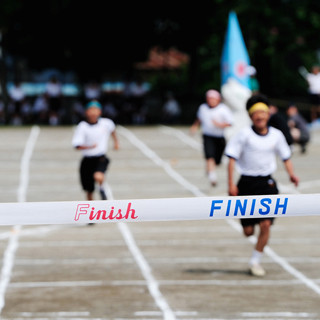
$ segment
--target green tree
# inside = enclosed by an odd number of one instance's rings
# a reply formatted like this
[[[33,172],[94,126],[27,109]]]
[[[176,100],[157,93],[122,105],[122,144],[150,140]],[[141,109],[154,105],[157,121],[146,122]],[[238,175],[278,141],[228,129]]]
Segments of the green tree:
[[[305,81],[300,75],[298,71],[299,66],[303,65],[309,69],[313,63],[320,63],[317,55],[319,48],[318,42],[320,27],[320,2],[313,0],[301,1],[295,0],[267,1],[269,0],[230,1],[214,0],[219,9],[211,16],[211,26],[212,33],[198,49],[198,55],[201,62],[199,67],[203,74],[203,80],[202,87],[206,87],[209,83],[218,88],[220,79],[217,75],[219,71],[219,61],[227,24],[228,12],[234,10],[237,14],[252,64],[256,67],[261,88],[266,93],[273,96],[288,96],[305,95],[307,86]]]
[[[116,70],[122,72],[132,66],[134,62],[141,61],[146,58],[149,50],[153,45],[160,45],[165,49],[172,46],[189,54],[191,59],[188,69],[183,72],[184,79],[176,77],[181,93],[184,89],[185,94],[200,96],[209,87],[220,88],[220,60],[227,23],[228,15],[231,10],[236,11],[252,64],[257,68],[261,90],[271,96],[304,96],[307,89],[306,81],[298,74],[299,65],[303,65],[309,69],[311,65],[318,62],[318,40],[320,28],[320,2],[315,0],[200,0],[194,3],[185,3],[173,6],[172,2],[164,0],[159,4],[136,2],[129,2],[124,9],[122,1],[109,3],[106,11],[102,0],[93,0],[89,3],[81,3],[75,0],[1,0],[0,5],[0,29],[3,35],[4,53],[26,57],[30,68],[42,68],[55,66],[61,69],[71,68],[80,74],[87,75],[94,71],[98,74]],[[170,81],[176,81],[173,76]]]

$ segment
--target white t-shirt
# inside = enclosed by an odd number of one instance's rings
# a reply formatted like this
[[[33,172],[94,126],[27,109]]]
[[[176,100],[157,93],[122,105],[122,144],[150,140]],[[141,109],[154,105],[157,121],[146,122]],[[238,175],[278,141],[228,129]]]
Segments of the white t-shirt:
[[[237,168],[240,174],[251,176],[266,176],[271,174],[277,169],[276,156],[277,154],[283,161],[289,159],[291,156],[291,150],[285,139],[285,138],[281,131],[273,127],[269,127],[268,133],[265,135],[259,135],[250,127],[248,127],[243,129],[229,140],[224,153],[229,157],[236,159]]]
[[[316,74],[310,73],[309,72],[306,76],[307,81],[309,85],[309,92],[312,94],[320,94],[320,73]]]
[[[221,103],[217,106],[211,109],[206,102],[200,105],[197,113],[197,117],[200,121],[201,125],[202,133],[209,136],[220,137],[224,137],[224,129],[218,127],[214,125],[213,120],[220,122],[224,122],[229,123],[231,126],[233,122],[233,115],[231,111],[225,104]]]
[[[115,125],[113,121],[109,119],[105,118],[100,118],[96,124],[90,124],[85,121],[81,121],[76,128],[72,141],[72,147],[83,146],[91,146],[96,144],[95,148],[81,150],[84,157],[85,156],[98,156],[105,155],[108,149],[108,141],[111,134],[115,129]]]

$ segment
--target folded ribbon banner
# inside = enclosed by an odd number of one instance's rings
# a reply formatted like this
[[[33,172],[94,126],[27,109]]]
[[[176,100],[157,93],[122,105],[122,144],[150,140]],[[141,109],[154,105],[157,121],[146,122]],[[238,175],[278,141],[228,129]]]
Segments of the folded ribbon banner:
[[[245,218],[286,217],[320,215],[318,207],[320,200],[320,194],[282,195],[245,196],[237,197],[205,197],[183,198],[142,199],[122,200],[90,201],[37,202],[9,203],[0,203],[0,225],[27,225],[50,224],[75,224],[98,223],[125,221],[129,222],[156,221],[193,220],[203,220]]]

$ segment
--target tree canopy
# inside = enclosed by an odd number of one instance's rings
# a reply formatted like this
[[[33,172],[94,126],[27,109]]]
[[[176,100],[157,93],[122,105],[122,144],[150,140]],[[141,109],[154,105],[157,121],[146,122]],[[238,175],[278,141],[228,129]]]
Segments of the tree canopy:
[[[264,92],[276,96],[304,94],[306,90],[306,83],[297,70],[302,64],[309,69],[312,64],[318,63],[319,46],[317,41],[320,33],[320,3],[316,0],[237,0],[200,0],[196,2],[175,3],[165,0],[158,2],[132,2],[92,0],[88,2],[81,2],[73,0],[1,0],[0,5],[0,27],[3,36],[2,45],[3,52],[17,58],[22,58],[26,60],[29,68],[36,69],[54,67],[64,70],[74,70],[82,79],[114,72],[125,72],[131,69],[134,62],[146,60],[149,48],[157,44],[164,48],[174,47],[189,54],[191,58],[188,73],[188,88],[197,94],[209,87],[220,88],[220,58],[227,24],[228,14],[231,10],[236,12],[252,64],[258,71],[257,77]]]

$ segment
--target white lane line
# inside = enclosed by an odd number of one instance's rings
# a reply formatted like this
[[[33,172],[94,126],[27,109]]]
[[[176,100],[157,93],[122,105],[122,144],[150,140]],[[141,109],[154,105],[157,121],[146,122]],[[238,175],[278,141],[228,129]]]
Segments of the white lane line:
[[[218,286],[227,287],[231,286],[252,287],[261,286],[282,287],[304,285],[299,279],[283,280],[273,280],[261,279],[253,280],[247,279],[245,280],[159,280],[156,282],[162,286]],[[144,280],[118,280],[104,281],[100,280],[94,281],[73,281],[31,282],[16,282],[10,284],[10,290],[23,288],[66,287],[91,287],[114,286],[147,286],[151,282],[148,279]],[[242,273],[241,269],[239,272]]]
[[[80,317],[52,317],[40,316],[34,315],[36,316],[33,316],[29,319],[36,320],[119,320],[115,318],[116,319],[102,318],[84,317],[78,318]],[[2,320],[25,320],[28,318],[24,317],[13,317],[9,318],[2,318]],[[131,319],[121,319],[124,320],[133,320]],[[207,320],[216,320],[214,319],[206,319]],[[151,319],[144,319],[147,320],[153,320]],[[136,319],[139,320],[144,320],[142,319]],[[201,319],[197,319],[197,320],[201,320]],[[202,319],[202,320],[206,320],[204,319]],[[153,319],[156,320],[158,319]],[[251,319],[254,320],[256,319]]]
[[[307,181],[299,183],[299,187],[298,188],[299,190],[312,188],[315,187],[319,187],[320,185],[320,180],[314,180],[312,181]]]
[[[13,267],[14,263],[15,254],[18,247],[19,235],[21,228],[22,227],[18,225],[13,227],[12,231],[10,236],[8,245],[4,253],[2,271],[1,269],[0,286],[0,315],[5,305],[5,296],[11,277]],[[20,180],[18,190],[17,198],[18,202],[24,202],[26,199],[26,193],[28,185],[29,179],[29,166],[34,147],[40,131],[39,127],[35,126],[31,130],[29,137],[25,146],[24,152],[21,159],[20,172]]]
[[[10,290],[18,288],[42,288],[49,287],[53,288],[58,287],[100,287],[106,285],[112,285],[111,281],[110,283],[102,281],[64,281],[42,282],[38,281],[36,282],[15,282],[10,284]],[[145,282],[143,281],[143,282],[145,286]]]
[[[134,259],[138,265],[141,271],[143,276],[146,280],[149,291],[159,308],[163,312],[164,319],[169,320],[174,320],[175,316],[173,312],[165,299],[161,293],[159,289],[159,285],[157,281],[152,274],[151,268],[144,257],[135,240],[128,226],[120,221],[117,225],[131,253]],[[105,185],[108,199],[114,199],[111,187],[106,183]]]
[[[107,258],[103,259],[89,258],[81,258],[77,259],[15,259],[15,265],[33,266],[40,265],[54,265],[52,264],[61,265],[78,265],[78,266],[90,264],[100,265],[121,264],[131,264],[134,262],[133,258]],[[231,263],[241,264],[247,262],[247,258],[217,257],[184,257],[179,258],[153,258],[149,259],[152,263],[157,264],[187,264],[212,263],[216,264],[219,263],[224,263],[222,264]],[[320,264],[320,258],[300,257],[296,257],[294,258],[287,258],[286,260],[293,263],[300,264]],[[263,261],[266,264],[270,264],[275,262],[272,259]]]
[[[32,317],[36,316],[38,317],[42,316],[51,317],[80,317],[89,316],[90,314],[90,312],[71,312],[61,311],[59,312],[24,312],[16,313],[20,316],[25,317]]]
[[[57,317],[61,320],[106,320],[109,318],[91,318],[89,312],[22,312],[17,314],[16,318],[9,318],[12,320],[21,320],[27,318],[31,318],[35,320],[49,320]],[[318,316],[316,313],[300,312],[270,312],[266,313],[258,312],[243,312],[238,315],[243,319],[259,320],[266,319],[270,320],[277,319],[275,320],[286,319],[314,319]],[[134,313],[134,316],[141,320],[145,319],[149,320],[158,319],[149,317],[160,317],[162,312],[156,311],[139,311]],[[179,317],[186,317],[185,320],[189,319],[190,320],[195,319],[190,317],[194,317],[198,315],[198,312],[194,311],[176,311],[175,315]],[[220,318],[195,318],[198,320],[225,320]],[[115,320],[131,320],[128,318],[115,318]],[[148,317],[146,318],[140,318],[142,317]],[[238,320],[241,318],[237,318]]]
[[[126,242],[126,243],[130,250],[143,275],[147,282],[147,286],[151,295],[154,299],[157,305],[162,312],[165,320],[171,320],[176,319],[174,313],[171,309],[166,300],[161,293],[159,289],[159,284],[152,274],[151,269],[140,250],[136,244],[134,238],[131,233],[129,229],[125,223],[119,222],[118,226]]]
[[[301,312],[269,312],[265,313],[259,312],[244,312],[240,313],[241,317],[251,317],[249,318],[256,317],[262,317],[265,319],[269,319],[269,317],[273,317],[290,318],[294,317],[295,318],[312,318],[317,316],[317,314],[315,313]],[[157,311],[141,311],[139,312],[135,312],[134,315],[137,316],[156,316],[161,314]],[[174,313],[178,316],[194,316],[198,315],[198,312],[194,311],[178,311]]]
[[[56,230],[60,230],[66,228],[70,228],[70,225],[50,225],[46,226],[41,226],[33,228],[31,227],[27,229],[20,230],[19,235],[20,239],[23,236],[33,236],[40,237],[44,234],[55,231]],[[12,232],[8,231],[6,232],[0,233],[0,240],[4,240],[10,238],[10,237],[12,234]],[[81,226],[76,226],[79,227]]]
[[[268,246],[265,249],[265,251],[268,255],[270,257],[276,262],[284,268],[288,273],[292,274],[295,278],[299,279],[315,292],[320,295],[320,287],[312,280],[296,269],[291,265],[283,258],[281,257],[276,253]]]
[[[241,313],[241,316],[246,317],[279,317],[290,318],[294,317],[301,318],[308,318],[317,316],[318,315],[314,313],[302,312],[269,312],[265,313],[259,312],[245,312]]]
[[[161,315],[159,311],[137,311],[139,312],[134,312],[134,315],[139,317],[144,316],[150,317],[151,316],[159,316]],[[183,316],[197,316],[198,314],[198,312],[194,311],[176,311],[175,314],[176,315],[180,317]],[[190,320],[192,320],[191,318]]]
[[[129,130],[125,128],[120,126],[118,130],[120,134],[124,136],[135,146],[146,156],[150,159],[157,165],[165,170],[169,176],[178,182],[182,186],[198,197],[205,196],[199,189],[199,188],[189,182],[172,168],[170,164],[164,161],[153,151],[149,148]]]
[[[31,130],[29,137],[25,146],[24,152],[21,160],[20,173],[20,181],[18,189],[18,193],[17,198],[18,198],[18,202],[25,202],[26,200],[26,194],[29,181],[29,169],[30,161],[36,141],[40,132],[40,128],[38,126],[34,126]]]
[[[197,141],[193,138],[187,135],[183,132],[179,130],[166,126],[161,126],[161,131],[167,134],[172,135],[172,134],[179,138],[181,140],[186,144],[190,146],[194,149],[200,151],[202,151],[202,144]]]
[[[164,168],[168,173],[171,176],[179,183],[187,189],[191,191],[195,196],[206,196],[204,193],[200,191],[198,187],[188,182],[185,185],[185,180],[180,174],[170,167],[170,171],[166,170],[167,164],[162,160],[158,156],[158,155],[128,130],[123,128],[122,133],[147,156],[152,160],[159,166]],[[307,277],[288,263],[285,259],[276,254],[269,246],[266,246],[265,249],[266,254],[270,257],[276,262],[285,270],[293,276],[298,279],[315,292],[320,295],[320,287],[313,281]],[[241,233],[242,233],[242,229],[239,223],[237,223],[233,220],[227,219],[226,222],[231,225],[234,229]],[[251,236],[249,239],[252,243],[256,243],[256,237]],[[182,138],[186,135],[180,131],[183,134],[178,137]]]
[[[131,253],[133,257],[140,269],[143,276],[147,282],[147,286],[149,291],[151,295],[154,299],[157,305],[161,311],[165,320],[176,320],[175,316],[169,305],[161,293],[159,289],[159,285],[157,281],[152,274],[151,268],[148,263],[144,257],[135,240],[128,226],[124,223],[120,222],[117,225]],[[106,191],[108,199],[114,199],[111,187],[105,182]]]
[[[168,247],[181,246],[188,246],[194,244],[204,247],[207,246],[211,248],[216,247],[220,247],[226,245],[226,244],[234,246],[246,245],[248,240],[247,238],[239,239],[227,239],[224,241],[221,239],[214,239],[214,242],[207,241],[206,239],[180,239],[170,240],[168,235],[168,239],[160,240],[139,240],[138,243],[140,247],[157,246],[164,246]],[[99,247],[97,246],[106,247],[112,246],[115,247],[123,247],[123,240],[115,240],[109,241],[105,240],[89,241],[80,241],[49,241],[46,243],[46,247],[65,247],[63,248],[72,247]],[[284,243],[293,245],[297,244],[309,246],[313,246],[318,247],[320,243],[318,240],[312,238],[306,239],[302,239],[300,244],[299,239],[295,239],[299,241],[287,241],[281,238],[277,241],[272,241],[272,244],[276,245],[277,244],[283,245]],[[20,246],[24,248],[43,248],[43,241],[24,241]]]
[[[242,239],[237,242],[237,239],[231,240],[230,239],[225,241],[216,239],[214,243],[211,243],[204,239],[199,239],[194,241],[190,239],[180,240],[172,240],[168,239],[166,240],[139,240],[139,245],[148,247],[149,246],[161,245],[164,246],[181,246],[183,245],[188,246],[195,243],[202,246],[207,246],[211,247],[215,246],[219,246],[227,244],[233,245],[240,244],[245,244],[247,243],[246,239]],[[104,247],[115,246],[123,246],[123,240],[115,240],[109,241],[105,240],[89,241],[80,241],[49,241],[46,243],[46,247],[65,247],[63,248],[71,247],[96,247],[100,246]],[[34,248],[43,247],[43,242],[39,241],[34,241],[28,242],[26,241],[20,246],[30,248]]]
[[[59,318],[53,317],[39,316],[35,315],[37,316],[32,316],[31,320],[133,320],[131,319],[121,319],[113,318],[115,319],[105,318],[95,318],[91,317],[87,318],[81,317],[82,318],[76,317],[57,317]],[[23,317],[14,317],[10,318],[2,318],[2,320],[24,320],[27,318]],[[203,320],[217,320],[215,319],[202,319]],[[144,319],[147,320],[159,320],[157,319]],[[144,320],[142,319],[136,319],[139,320]],[[197,319],[197,320],[201,320],[201,319]],[[221,319],[219,320],[224,320],[222,319]],[[253,319],[251,320],[256,320],[254,319]]]

